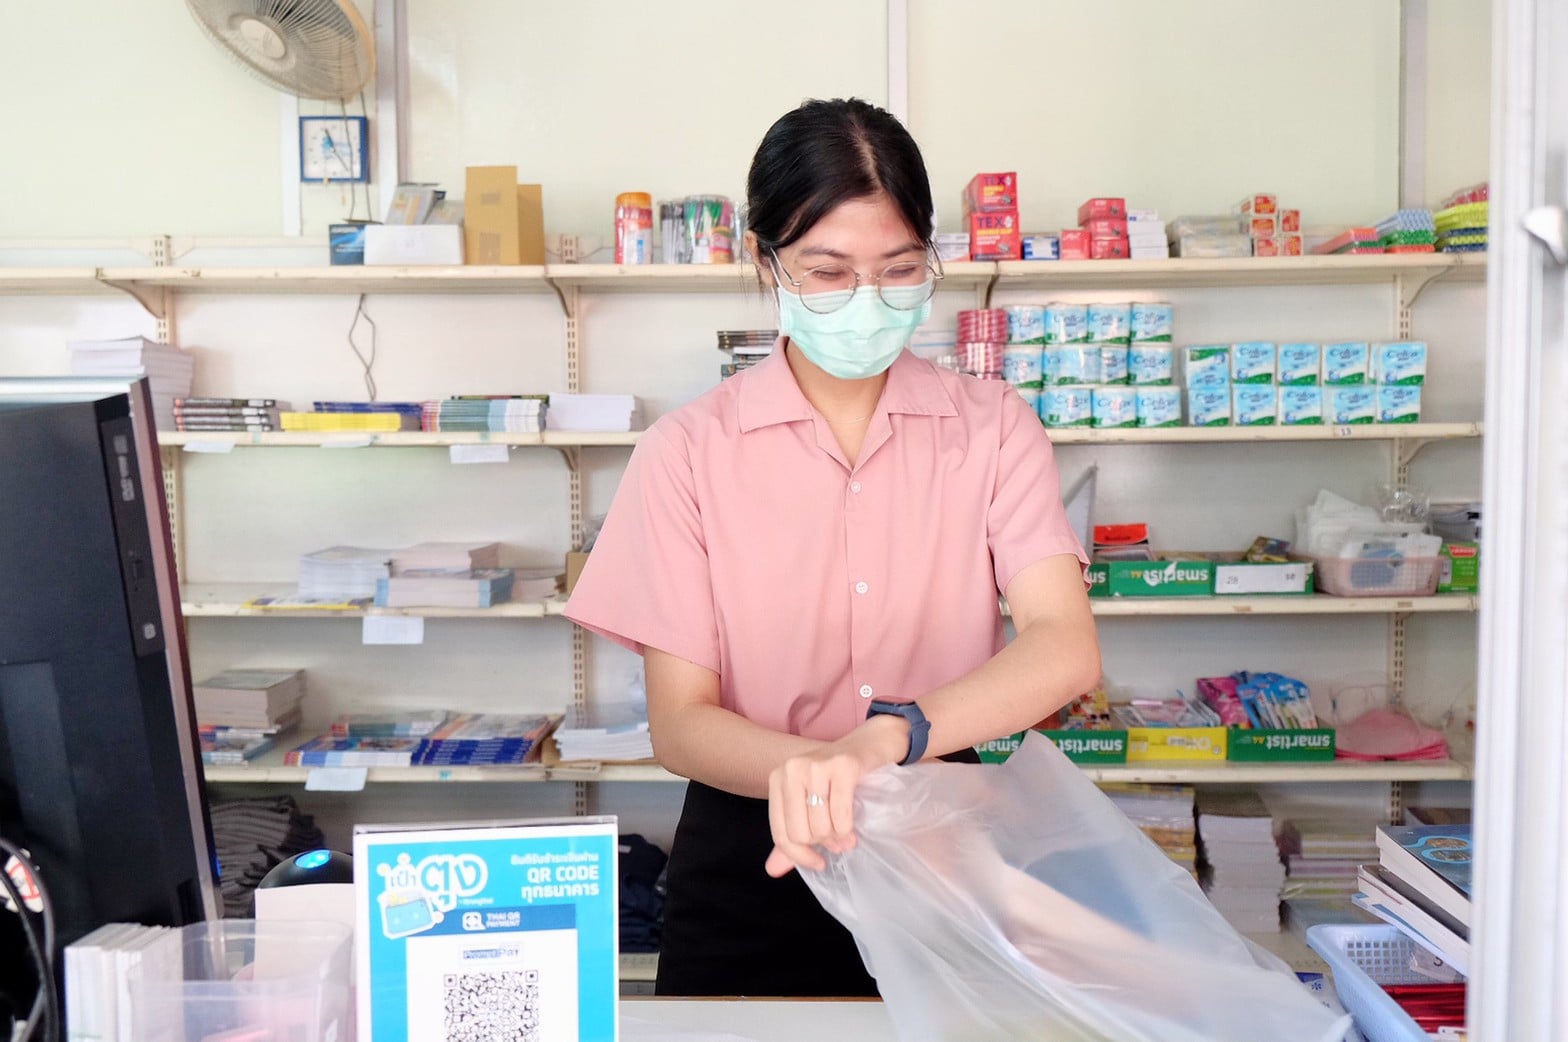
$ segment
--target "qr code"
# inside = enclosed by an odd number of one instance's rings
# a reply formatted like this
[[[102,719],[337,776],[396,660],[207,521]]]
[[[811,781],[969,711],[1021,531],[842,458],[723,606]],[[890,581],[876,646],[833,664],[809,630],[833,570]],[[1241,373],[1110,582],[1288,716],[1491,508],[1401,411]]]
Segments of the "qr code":
[[[537,970],[462,973],[444,975],[444,1042],[539,1042],[539,975]]]

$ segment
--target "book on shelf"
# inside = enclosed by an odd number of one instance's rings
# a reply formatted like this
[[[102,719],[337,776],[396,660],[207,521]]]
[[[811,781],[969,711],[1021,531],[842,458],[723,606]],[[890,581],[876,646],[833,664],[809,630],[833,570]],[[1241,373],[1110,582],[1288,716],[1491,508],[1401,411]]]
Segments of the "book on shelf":
[[[385,432],[416,431],[421,429],[419,417],[393,411],[374,412],[281,412],[279,418],[283,430],[290,431],[327,433],[344,432]]]
[[[590,432],[627,432],[640,429],[642,424],[641,406],[637,398],[633,395],[552,393],[549,397],[547,424],[550,430]]]
[[[269,398],[232,398],[188,396],[175,398],[173,403],[176,409],[191,411],[206,409],[217,409],[222,410],[239,409],[244,410],[257,409],[275,411],[292,409],[287,401]]]
[[[518,764],[538,761],[541,742],[560,721],[560,715],[524,714],[464,713],[456,716],[427,736],[416,762],[420,764],[441,765]]]
[[[494,542],[423,542],[413,546],[393,551],[391,557],[392,575],[396,576],[410,570],[443,569],[448,570],[492,569],[500,567],[499,554],[501,544]]]
[[[207,765],[238,765],[243,764],[271,750],[277,743],[277,736],[245,736],[237,732],[233,734],[222,734],[215,736],[201,735],[200,740],[202,762]]]
[[[301,555],[297,594],[303,598],[349,601],[359,598],[374,599],[377,581],[390,577],[393,550],[339,545]]]
[[[1362,866],[1358,875],[1359,890],[1353,899],[1356,906],[1395,926],[1461,973],[1468,974],[1469,950],[1469,928],[1430,901],[1396,874],[1379,864]]]
[[[569,710],[553,736],[561,759],[565,761],[632,761],[653,760],[653,754],[646,703],[642,701],[623,701]]]
[[[519,396],[465,396],[424,403],[423,419],[425,429],[450,432],[465,432],[535,433],[544,429],[548,403],[547,395],[523,395]]]
[[[492,568],[488,569],[410,569],[391,577],[377,580],[375,603],[378,607],[401,608],[427,607],[488,608],[507,602],[512,598],[514,575],[512,569]]]
[[[305,694],[303,671],[283,669],[234,669],[225,670],[193,685],[193,698],[197,720],[203,725],[268,728],[277,724],[298,707]]]
[[[424,740],[416,737],[336,737],[329,734],[312,738],[286,753],[285,764],[291,766],[320,767],[404,767],[411,765]]]
[[[447,722],[453,715],[444,709],[403,711],[363,711],[343,714],[332,723],[331,732],[334,737],[425,737]]]
[[[237,739],[272,737],[288,732],[300,724],[303,716],[301,705],[298,703],[265,725],[239,724],[229,724],[198,721],[198,735],[203,738],[226,738]]]
[[[445,192],[434,184],[424,183],[399,183],[395,188],[383,223],[389,225],[417,225],[426,223],[437,203],[445,199]]]
[[[348,612],[363,611],[372,604],[373,597],[348,598],[338,597],[310,597],[294,594],[258,596],[244,601],[242,606],[251,609],[282,612],[293,611],[327,611]]]
[[[1376,837],[1380,864],[1432,903],[1467,928],[1471,925],[1472,842],[1470,824],[1458,825],[1379,825]]]

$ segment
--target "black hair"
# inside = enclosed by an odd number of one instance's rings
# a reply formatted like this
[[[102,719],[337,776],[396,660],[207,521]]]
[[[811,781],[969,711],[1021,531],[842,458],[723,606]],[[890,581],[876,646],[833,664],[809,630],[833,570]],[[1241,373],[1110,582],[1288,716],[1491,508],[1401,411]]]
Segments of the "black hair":
[[[920,151],[910,133],[892,114],[861,99],[808,100],[776,121],[767,131],[753,159],[747,179],[746,227],[757,236],[759,248],[776,250],[791,245],[834,208],[845,202],[886,193],[923,246],[931,245],[933,205],[928,175]]]

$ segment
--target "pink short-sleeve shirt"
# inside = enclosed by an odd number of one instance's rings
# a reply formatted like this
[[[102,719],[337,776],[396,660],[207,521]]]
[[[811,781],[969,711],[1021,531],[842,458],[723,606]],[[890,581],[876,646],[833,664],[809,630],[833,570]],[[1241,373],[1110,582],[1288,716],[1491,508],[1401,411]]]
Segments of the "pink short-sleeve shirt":
[[[655,423],[638,443],[593,551],[565,611],[572,620],[639,653],[651,646],[717,672],[722,706],[773,730],[828,740],[843,736],[864,719],[869,699],[912,700],[979,667],[1004,646],[998,595],[1025,566],[1054,555],[1085,556],[1065,517],[1051,444],[1036,415],[1007,384],[953,374],[905,352],[894,362],[855,466],[850,468],[829,427],[802,395],[779,342],[773,356]]]

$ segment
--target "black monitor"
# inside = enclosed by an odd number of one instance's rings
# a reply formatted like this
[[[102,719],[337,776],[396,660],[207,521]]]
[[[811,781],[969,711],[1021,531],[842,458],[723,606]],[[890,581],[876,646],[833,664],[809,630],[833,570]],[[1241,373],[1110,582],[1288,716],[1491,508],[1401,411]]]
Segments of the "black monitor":
[[[210,821],[207,813],[163,480],[147,382],[63,379],[0,379],[0,836],[28,851],[55,906],[56,952],[108,921],[176,926],[219,916]],[[25,1015],[36,984],[20,920],[0,905],[0,1025],[5,1024],[5,1002]]]

